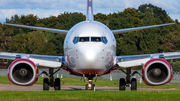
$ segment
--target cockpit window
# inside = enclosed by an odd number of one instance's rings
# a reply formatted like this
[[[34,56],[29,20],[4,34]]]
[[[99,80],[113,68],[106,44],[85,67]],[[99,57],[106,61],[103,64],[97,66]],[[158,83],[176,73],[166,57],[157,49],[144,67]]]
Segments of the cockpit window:
[[[79,42],[85,42],[89,41],[89,37],[80,37],[79,40]]]
[[[104,42],[102,43],[107,44],[107,42],[108,42],[106,37],[91,37],[91,42]]]
[[[91,42],[89,41],[94,42],[104,42],[102,43],[107,44],[108,41],[106,37],[74,37],[73,42],[75,44],[79,42]],[[90,41],[90,39],[91,39],[91,40]]]
[[[107,44],[108,41],[106,37],[102,37],[102,42],[105,44]]]
[[[74,37],[73,42],[75,44],[78,42],[79,38],[80,37]]]
[[[101,42],[101,37],[91,37],[91,41],[94,42]]]

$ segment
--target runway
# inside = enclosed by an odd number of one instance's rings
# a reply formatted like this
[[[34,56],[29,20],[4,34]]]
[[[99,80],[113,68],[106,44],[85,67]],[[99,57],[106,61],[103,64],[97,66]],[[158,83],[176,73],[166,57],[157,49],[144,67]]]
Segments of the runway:
[[[42,91],[43,87],[42,85],[25,86],[19,86],[11,84],[0,84],[0,91]],[[61,89],[62,90],[67,91],[65,90],[69,91],[84,90],[85,90],[85,87],[83,86],[63,86],[62,84]],[[98,91],[117,91],[120,89],[117,87],[95,87],[95,90]],[[173,88],[169,89],[165,89],[149,88],[137,88],[138,91],[144,91],[148,90],[146,91],[155,90],[180,90],[178,89]],[[130,91],[130,88],[126,88],[126,91]],[[52,91],[55,89],[51,87],[50,90],[51,91]]]

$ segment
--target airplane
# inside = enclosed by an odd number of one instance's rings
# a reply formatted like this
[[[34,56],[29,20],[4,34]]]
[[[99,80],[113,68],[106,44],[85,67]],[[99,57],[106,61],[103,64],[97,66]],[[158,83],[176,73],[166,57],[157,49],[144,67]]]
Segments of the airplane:
[[[87,82],[88,82],[85,86],[85,90],[94,90],[96,85],[92,83],[97,80],[97,77],[113,73],[115,70],[119,69],[126,74],[126,78],[119,78],[119,90],[124,91],[128,86],[133,90],[137,90],[137,82],[136,78],[131,78],[136,73],[141,74],[137,72],[130,73],[132,72],[132,67],[139,66],[143,66],[142,71],[142,77],[145,84],[152,86],[157,86],[166,84],[170,82],[173,76],[172,73],[172,68],[170,64],[165,60],[180,58],[180,52],[159,53],[153,54],[134,55],[124,56],[116,56],[116,40],[113,34],[119,34],[127,32],[134,31],[151,28],[166,26],[176,24],[172,23],[156,25],[147,26],[131,28],[115,30],[111,30],[105,25],[97,21],[94,21],[93,12],[93,0],[87,0],[87,7],[86,20],[79,23],[75,25],[69,30],[64,30],[47,28],[30,26],[14,24],[5,23],[5,25],[13,26],[31,29],[44,31],[62,34],[66,35],[64,42],[64,56],[34,55],[36,54],[9,53],[11,52],[0,52],[0,58],[14,60],[9,66],[7,75],[10,82],[16,85],[23,86],[30,86],[35,84],[41,74],[45,74],[50,78],[43,78],[43,90],[49,90],[49,87],[54,87],[55,90],[61,90],[61,84],[59,78],[54,79],[54,74],[61,69],[65,70],[69,74],[83,77],[83,79],[87,78]],[[37,66],[44,66],[49,68],[49,73],[44,71],[39,74]],[[54,69],[58,69],[55,72]]]

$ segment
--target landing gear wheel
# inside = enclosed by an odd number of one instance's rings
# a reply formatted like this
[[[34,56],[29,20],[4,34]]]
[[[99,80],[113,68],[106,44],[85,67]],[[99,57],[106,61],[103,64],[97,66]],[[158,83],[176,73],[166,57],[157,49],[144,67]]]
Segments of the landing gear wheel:
[[[95,84],[92,84],[91,89],[92,90],[96,89],[95,88]]]
[[[57,90],[61,90],[60,79],[58,78],[56,78],[54,84],[54,89]]]
[[[124,78],[121,78],[119,81],[119,89],[120,91],[124,91],[126,88],[126,83]]]
[[[88,90],[88,84],[86,84],[85,89],[86,90]]]
[[[131,81],[131,90],[137,90],[137,82],[136,78],[132,78]]]
[[[48,78],[44,78],[43,81],[43,90],[49,90],[49,79]]]

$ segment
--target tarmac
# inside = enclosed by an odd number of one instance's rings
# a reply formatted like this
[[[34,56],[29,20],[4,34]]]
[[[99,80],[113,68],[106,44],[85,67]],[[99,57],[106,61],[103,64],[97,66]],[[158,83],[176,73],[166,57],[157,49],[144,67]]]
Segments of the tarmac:
[[[11,84],[0,84],[0,91],[42,91],[43,89],[43,85],[39,85],[27,86],[19,86]],[[68,91],[84,90],[85,90],[85,86],[67,86],[61,85],[61,90]],[[117,91],[120,89],[117,87],[95,87],[95,91]],[[138,91],[146,91],[161,90],[180,90],[180,89],[170,88],[172,89],[166,89],[150,88],[137,88]],[[51,86],[50,91],[54,91],[54,88],[52,87]],[[130,91],[130,88],[126,88],[126,91]]]

